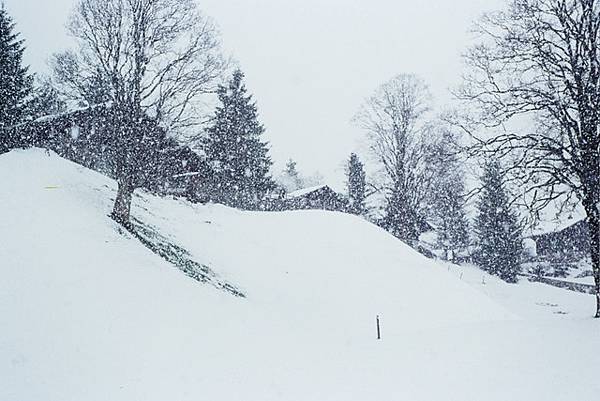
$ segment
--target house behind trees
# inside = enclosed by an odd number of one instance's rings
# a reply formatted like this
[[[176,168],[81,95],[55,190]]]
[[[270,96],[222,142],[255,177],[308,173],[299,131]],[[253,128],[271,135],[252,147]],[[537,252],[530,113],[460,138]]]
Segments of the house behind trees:
[[[332,211],[339,211],[344,212],[348,211],[349,205],[347,199],[327,185],[319,185],[292,192],[286,195],[281,204],[281,209],[286,210],[311,209],[318,209]]]
[[[113,178],[116,176],[116,164],[114,130],[108,123],[112,117],[113,111],[110,103],[39,118],[6,131],[5,142],[12,148],[41,147],[54,151],[60,156]],[[142,124],[147,140],[152,142],[153,146],[148,148],[144,158],[138,161],[140,186],[156,194],[181,196],[195,202],[204,201],[208,198],[206,183],[210,181],[213,173],[208,164],[197,154],[188,147],[183,146],[168,136],[166,131],[148,117]]]

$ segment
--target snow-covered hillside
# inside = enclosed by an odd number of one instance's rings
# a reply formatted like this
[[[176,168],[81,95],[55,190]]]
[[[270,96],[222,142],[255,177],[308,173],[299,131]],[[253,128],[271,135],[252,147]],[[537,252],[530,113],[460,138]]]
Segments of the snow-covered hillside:
[[[120,229],[107,217],[116,190],[113,180],[38,149],[0,154],[0,400],[257,400],[571,400],[596,399],[600,390],[600,322],[591,320],[593,297],[532,283],[509,286],[474,269],[453,267],[430,261],[380,229],[356,217],[332,212],[308,211],[277,213],[247,213],[215,205],[197,205],[136,192],[133,210],[135,218],[189,252],[192,258],[244,293],[244,298],[193,280]],[[376,340],[375,315],[381,315],[382,340]]]

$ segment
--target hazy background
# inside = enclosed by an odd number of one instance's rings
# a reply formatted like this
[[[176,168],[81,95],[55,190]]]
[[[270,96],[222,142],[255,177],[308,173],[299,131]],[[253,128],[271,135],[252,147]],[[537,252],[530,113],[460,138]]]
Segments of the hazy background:
[[[221,30],[226,52],[232,54],[246,74],[248,88],[255,96],[271,147],[276,172],[281,169],[288,158],[295,158],[300,170],[308,175],[319,169],[329,183],[339,186],[343,179],[343,162],[351,151],[362,153],[361,133],[350,121],[360,104],[379,84],[399,73],[416,73],[429,83],[438,107],[451,100],[448,90],[459,82],[462,69],[461,54],[470,42],[470,25],[482,12],[498,8],[499,0],[204,0],[199,2],[201,9],[215,19]],[[46,61],[51,54],[71,44],[63,26],[76,0],[3,0],[27,43],[26,60],[34,73],[47,71]]]

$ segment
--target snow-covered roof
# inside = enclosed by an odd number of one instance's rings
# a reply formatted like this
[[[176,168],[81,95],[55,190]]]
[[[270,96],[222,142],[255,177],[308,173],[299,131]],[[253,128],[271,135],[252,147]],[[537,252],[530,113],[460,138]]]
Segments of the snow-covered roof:
[[[585,211],[580,203],[573,207],[567,207],[564,211],[561,208],[565,201],[561,199],[553,203],[551,203],[539,214],[539,220],[528,234],[533,236],[546,234],[561,231],[573,225],[586,218],[586,214]]]
[[[292,192],[287,195],[288,198],[294,198],[306,195],[308,194],[324,188],[330,188],[325,184],[315,186],[301,189]]]
[[[172,175],[173,178],[187,177],[202,174],[202,172],[195,171],[197,172],[190,172],[178,174]]]
[[[109,101],[109,102],[100,103],[95,105],[73,108],[64,112],[43,116],[36,119],[33,121],[39,123],[52,121],[58,118],[70,116],[77,113],[102,107],[110,107],[113,103]]]
[[[559,219],[555,219],[551,221],[543,221],[538,224],[531,232],[530,236],[539,236],[547,234],[559,232],[564,230],[577,224],[586,219],[585,215],[575,215],[567,218]]]

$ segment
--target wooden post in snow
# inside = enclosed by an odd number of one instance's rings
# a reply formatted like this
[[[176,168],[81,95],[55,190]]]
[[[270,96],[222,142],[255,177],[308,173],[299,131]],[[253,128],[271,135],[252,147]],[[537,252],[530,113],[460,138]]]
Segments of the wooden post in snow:
[[[378,340],[382,339],[381,338],[380,328],[380,324],[379,315],[377,315],[376,318],[377,337]]]

